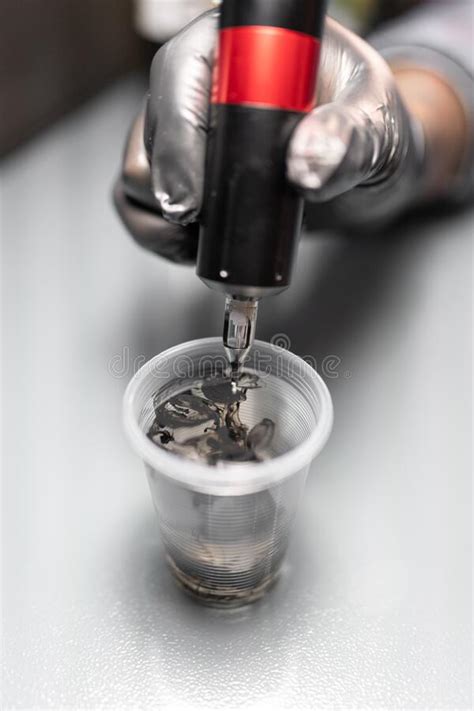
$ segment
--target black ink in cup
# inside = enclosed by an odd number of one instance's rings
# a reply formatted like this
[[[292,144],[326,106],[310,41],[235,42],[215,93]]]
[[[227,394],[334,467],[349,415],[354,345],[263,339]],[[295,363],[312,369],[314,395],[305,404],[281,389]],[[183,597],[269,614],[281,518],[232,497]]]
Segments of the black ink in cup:
[[[253,374],[241,374],[236,381],[224,375],[215,374],[207,377],[190,388],[172,396],[163,403],[157,395],[154,402],[155,418],[147,436],[157,445],[186,458],[215,466],[222,462],[258,462],[271,458],[271,448],[275,427],[274,422],[270,418],[265,418],[251,428],[242,423],[240,416],[240,407],[247,397],[248,390],[261,387],[258,376]]]

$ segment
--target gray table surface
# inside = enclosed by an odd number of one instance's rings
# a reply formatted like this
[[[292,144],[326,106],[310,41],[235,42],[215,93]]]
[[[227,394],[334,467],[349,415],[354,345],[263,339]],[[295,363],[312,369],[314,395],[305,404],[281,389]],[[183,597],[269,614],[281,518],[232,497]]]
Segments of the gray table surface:
[[[109,200],[112,177],[117,169],[124,132],[143,92],[140,82],[133,78],[118,85],[5,161],[2,171],[4,432],[3,559],[4,708],[91,709],[458,709],[470,707],[471,583],[470,377],[471,358],[471,213],[402,226],[397,232],[359,240],[323,233],[302,242],[292,290],[263,304],[258,332],[263,340],[284,333],[296,354],[314,356],[325,369],[335,405],[336,425],[330,443],[312,468],[295,538],[279,585],[260,603],[231,614],[199,607],[179,592],[166,571],[142,464],[131,451],[121,429],[121,397],[136,364],[175,343],[220,332],[222,303],[188,269],[171,266],[137,248],[120,227]]]

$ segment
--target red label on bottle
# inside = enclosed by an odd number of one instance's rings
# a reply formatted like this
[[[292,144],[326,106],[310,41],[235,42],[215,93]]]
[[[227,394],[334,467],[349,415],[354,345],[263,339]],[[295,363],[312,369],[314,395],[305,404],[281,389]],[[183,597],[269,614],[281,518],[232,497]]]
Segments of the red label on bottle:
[[[260,26],[242,26],[221,30],[213,84],[212,103],[268,107],[299,112],[308,112],[315,106],[316,80],[320,50],[320,42],[312,36],[295,31],[276,27]]]

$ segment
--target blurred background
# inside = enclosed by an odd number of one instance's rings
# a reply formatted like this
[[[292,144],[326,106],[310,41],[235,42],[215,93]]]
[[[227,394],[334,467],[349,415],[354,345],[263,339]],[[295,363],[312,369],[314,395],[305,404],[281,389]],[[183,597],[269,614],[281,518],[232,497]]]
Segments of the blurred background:
[[[50,0],[2,0],[0,11],[0,103],[4,108],[0,125],[0,156],[5,155],[67,112],[75,108],[118,78],[133,70],[146,72],[157,46],[174,34],[193,18],[213,5],[212,0]],[[373,0],[337,0],[332,3],[331,13],[352,28],[363,32],[407,7],[414,4],[413,0],[399,0],[388,7]]]
[[[75,108],[118,78],[134,70],[141,70],[145,73],[158,43],[163,41],[213,3],[202,0],[62,0],[21,0],[5,0],[0,6],[0,100],[4,110],[0,130],[0,155],[4,155],[69,111]]]
[[[471,513],[472,213],[470,206],[415,217],[381,235],[355,236],[320,231],[302,240],[292,288],[262,306],[257,335],[264,340],[283,337],[294,352],[315,360],[333,395],[336,417],[333,437],[309,477],[299,531],[281,582],[263,602],[232,616],[198,608],[181,595],[167,575],[145,478],[121,431],[121,400],[128,381],[139,366],[163,349],[190,339],[220,334],[223,304],[187,268],[171,265],[139,249],[126,234],[111,205],[111,188],[119,169],[126,132],[146,93],[148,67],[157,46],[212,3],[199,0],[4,0],[0,4],[0,164],[2,263],[3,474],[3,688],[5,708],[121,708],[200,709],[471,708]],[[343,0],[331,4],[331,13],[361,33],[414,3]]]

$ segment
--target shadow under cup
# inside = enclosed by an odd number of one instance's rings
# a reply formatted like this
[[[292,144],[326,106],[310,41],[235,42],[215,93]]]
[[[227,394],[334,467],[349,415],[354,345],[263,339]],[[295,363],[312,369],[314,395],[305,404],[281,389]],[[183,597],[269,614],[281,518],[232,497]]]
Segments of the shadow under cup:
[[[184,589],[203,602],[221,606],[237,606],[258,599],[275,579],[283,560],[310,463],[323,448],[332,428],[332,402],[326,386],[315,370],[294,354],[270,344],[256,341],[245,363],[244,371],[259,374],[260,388],[247,390],[247,399],[240,405],[241,422],[251,428],[265,417],[276,423],[270,459],[260,462],[224,462],[217,466],[210,466],[185,459],[154,444],[146,435],[154,419],[153,401],[158,393],[161,402],[195,384],[216,369],[222,370],[228,366],[220,338],[209,338],[185,343],[158,355],[141,368],[128,386],[124,401],[124,425],[134,448],[144,461],[169,565],[174,576]]]

